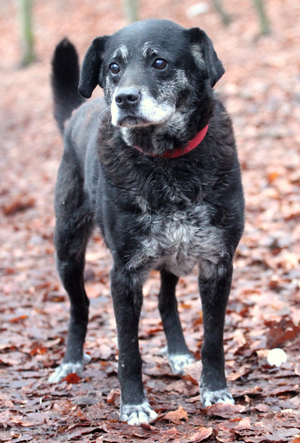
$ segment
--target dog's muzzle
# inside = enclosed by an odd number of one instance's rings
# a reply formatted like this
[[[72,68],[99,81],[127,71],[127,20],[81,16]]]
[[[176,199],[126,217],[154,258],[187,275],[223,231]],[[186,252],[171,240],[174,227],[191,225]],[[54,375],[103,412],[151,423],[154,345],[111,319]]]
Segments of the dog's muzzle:
[[[137,85],[125,85],[117,88],[113,97],[111,106],[112,124],[116,126],[132,128],[160,124],[167,120],[174,111],[174,105],[166,103],[158,103],[156,99],[152,96],[147,87],[140,87]]]

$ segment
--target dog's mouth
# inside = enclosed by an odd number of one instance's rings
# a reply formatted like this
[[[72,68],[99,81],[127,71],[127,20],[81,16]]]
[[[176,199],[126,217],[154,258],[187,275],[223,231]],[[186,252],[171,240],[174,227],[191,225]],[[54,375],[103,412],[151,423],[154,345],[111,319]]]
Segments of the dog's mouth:
[[[154,123],[150,122],[143,117],[132,114],[127,114],[127,115],[120,117],[116,122],[116,126],[129,128],[140,127],[149,126],[153,124]]]

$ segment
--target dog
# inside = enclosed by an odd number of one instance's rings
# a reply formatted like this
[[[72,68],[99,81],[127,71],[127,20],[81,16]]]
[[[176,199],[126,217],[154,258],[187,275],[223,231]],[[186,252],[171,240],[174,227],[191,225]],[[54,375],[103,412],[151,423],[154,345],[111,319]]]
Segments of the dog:
[[[189,274],[197,265],[199,269],[199,286],[203,310],[204,340],[201,353],[203,367],[200,381],[201,399],[204,407],[220,402],[235,403],[227,388],[224,366],[223,335],[225,312],[231,285],[234,253],[243,232],[244,220],[244,202],[240,170],[231,120],[212,88],[225,72],[208,35],[198,28],[186,29],[170,21],[152,19],[134,23],[109,36],[95,38],[87,51],[80,72],[77,53],[73,45],[65,38],[56,48],[52,63],[52,85],[55,105],[54,114],[64,138],[64,151],[58,174],[55,195],[56,226],[54,238],[57,268],[63,285],[70,298],[70,320],[66,352],[62,363],[49,378],[50,383],[58,382],[72,372],[81,375],[88,358],[83,349],[87,328],[89,303],[84,287],[85,250],[94,226],[99,227],[104,241],[112,254],[113,266],[110,274],[112,299],[116,321],[119,353],[118,374],[121,390],[120,420],[136,425],[155,420],[156,414],[147,401],[142,382],[142,363],[138,343],[138,327],[143,298],[142,289],[150,269],[160,270],[161,284],[158,304],[167,341],[167,357],[174,374],[181,374],[185,365],[194,361],[184,339],[177,308],[175,289],[179,277]],[[104,97],[85,103],[98,84],[104,91]]]

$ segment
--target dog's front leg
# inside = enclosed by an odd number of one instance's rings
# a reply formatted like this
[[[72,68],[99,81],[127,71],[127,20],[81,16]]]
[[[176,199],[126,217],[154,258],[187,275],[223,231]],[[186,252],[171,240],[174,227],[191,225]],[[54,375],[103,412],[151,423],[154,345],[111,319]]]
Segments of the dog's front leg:
[[[154,420],[157,415],[151,408],[146,398],[143,387],[142,378],[142,362],[139,350],[138,341],[138,329],[140,313],[143,299],[142,288],[142,281],[137,273],[131,273],[118,269],[115,266],[111,272],[111,286],[117,329],[119,354],[118,371],[118,376],[121,388],[121,397],[120,420],[125,421],[132,425],[138,425],[144,422],[148,423]]]
[[[201,352],[203,366],[200,385],[201,391],[201,398],[203,406],[206,407],[216,403],[235,403],[227,388],[225,373],[225,363],[223,343],[223,333],[225,318],[226,307],[231,286],[232,274],[232,264],[209,265],[203,263],[200,269],[199,285],[202,304],[204,332],[204,340]]]

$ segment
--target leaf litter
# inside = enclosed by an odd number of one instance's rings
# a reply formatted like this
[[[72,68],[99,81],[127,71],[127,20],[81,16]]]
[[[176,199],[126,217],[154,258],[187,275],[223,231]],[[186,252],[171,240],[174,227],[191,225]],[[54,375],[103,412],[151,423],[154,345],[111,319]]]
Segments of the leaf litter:
[[[226,69],[226,74],[216,87],[233,119],[242,169],[246,200],[246,229],[236,254],[233,286],[227,312],[224,339],[228,383],[236,405],[219,404],[202,409],[198,382],[201,370],[201,361],[188,366],[182,378],[173,375],[161,350],[166,345],[157,308],[158,274],[152,271],[143,291],[145,296],[140,328],[140,346],[144,364],[143,377],[149,402],[159,415],[154,424],[137,427],[118,422],[120,392],[117,377],[118,356],[115,324],[109,286],[110,256],[96,232],[88,248],[85,280],[91,303],[89,327],[85,349],[92,357],[81,378],[71,375],[57,385],[47,384],[48,376],[62,360],[67,336],[68,300],[55,272],[53,240],[54,219],[53,200],[55,179],[62,151],[62,143],[52,117],[52,104],[49,83],[50,61],[55,44],[66,35],[78,46],[81,58],[94,36],[109,34],[126,25],[120,5],[114,1],[96,4],[90,0],[35,2],[34,9],[37,62],[24,70],[18,70],[18,38],[15,20],[15,2],[8,0],[1,5],[0,90],[1,151],[0,216],[1,329],[0,342],[0,442],[68,442],[155,442],[194,443],[204,441],[262,443],[267,442],[300,443],[300,361],[300,270],[300,196],[300,136],[299,30],[300,6],[292,0],[286,0],[284,11],[280,0],[267,5],[273,32],[270,36],[257,38],[259,27],[252,3],[248,0],[231,0],[225,3],[233,21],[228,28],[223,28],[217,15],[210,6],[202,15],[187,18],[186,11],[191,5],[189,1],[175,2],[164,0],[141,4],[141,17],[169,18],[187,27],[200,26],[209,34]],[[177,292],[180,314],[189,349],[199,360],[203,329],[196,273],[179,281]],[[268,351],[277,346],[287,353],[287,361],[278,368],[270,366],[267,361]]]

